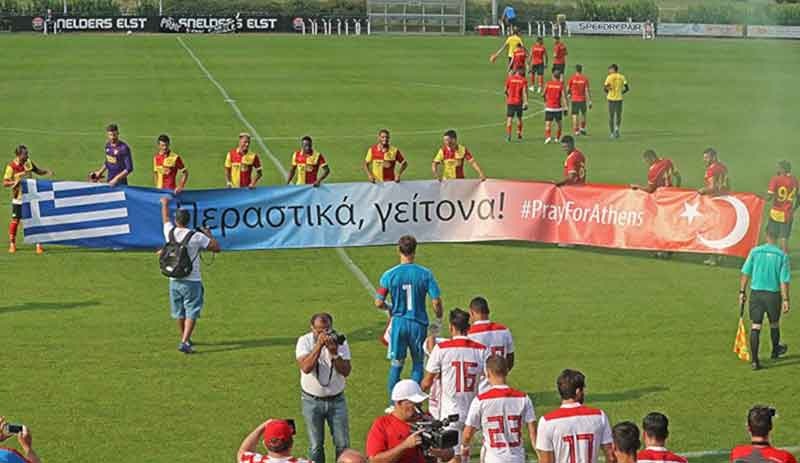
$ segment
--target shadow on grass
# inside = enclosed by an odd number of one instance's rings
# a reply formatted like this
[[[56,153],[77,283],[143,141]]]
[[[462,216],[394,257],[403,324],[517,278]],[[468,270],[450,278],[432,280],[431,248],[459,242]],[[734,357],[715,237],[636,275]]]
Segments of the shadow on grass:
[[[5,306],[0,306],[0,316],[5,314],[22,312],[37,311],[47,311],[64,310],[85,308],[98,305],[101,303],[96,300],[91,300],[89,301],[55,302],[28,302]]]
[[[767,357],[764,359],[768,361],[761,360],[764,370],[770,370],[775,368],[786,367],[800,364],[800,355],[791,355],[780,358],[782,359],[775,361],[769,361]]]
[[[638,399],[651,394],[668,391],[669,387],[659,386],[651,386],[649,387],[637,388],[624,391],[603,393],[589,393],[587,397],[587,403],[591,405],[592,403],[619,402]],[[554,407],[560,405],[561,401],[556,391],[547,391],[528,394],[535,406]]]

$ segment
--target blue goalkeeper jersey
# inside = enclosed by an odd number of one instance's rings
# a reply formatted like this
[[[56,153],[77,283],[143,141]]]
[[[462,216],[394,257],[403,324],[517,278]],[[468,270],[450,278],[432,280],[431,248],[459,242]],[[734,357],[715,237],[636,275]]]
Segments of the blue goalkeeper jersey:
[[[440,289],[431,271],[425,267],[412,263],[398,265],[385,272],[382,276],[376,297],[381,300],[385,300],[388,294],[390,296],[392,305],[390,313],[393,318],[402,318],[415,321],[422,324],[427,325],[428,321],[426,306],[426,296],[430,296],[432,299],[440,297]]]

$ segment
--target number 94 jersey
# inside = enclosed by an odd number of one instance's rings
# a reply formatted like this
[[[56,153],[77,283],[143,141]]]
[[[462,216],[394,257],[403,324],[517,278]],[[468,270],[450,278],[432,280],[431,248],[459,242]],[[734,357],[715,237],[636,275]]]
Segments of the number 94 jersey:
[[[537,431],[536,450],[554,452],[554,463],[597,463],[600,446],[612,444],[612,438],[611,429],[607,416],[602,410],[585,406],[579,403],[563,404],[560,408],[541,417]]]
[[[454,414],[459,414],[459,423],[464,423],[472,400],[477,396],[479,383],[484,374],[486,360],[489,354],[488,349],[483,345],[464,336],[456,336],[451,339],[440,342],[432,350],[425,369],[430,373],[438,374],[441,381],[441,394],[439,408],[439,416],[433,418],[442,419]]]
[[[483,440],[482,463],[526,463],[526,456],[524,442],[524,436],[528,425],[536,420],[535,411],[531,400],[524,392],[513,389],[506,385],[497,385],[490,388],[476,397],[470,407],[466,422],[467,426],[482,430]]]

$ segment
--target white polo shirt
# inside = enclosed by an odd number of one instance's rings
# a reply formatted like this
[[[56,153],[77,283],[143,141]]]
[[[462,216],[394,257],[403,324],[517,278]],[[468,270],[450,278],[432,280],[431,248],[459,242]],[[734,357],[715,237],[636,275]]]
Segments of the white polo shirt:
[[[330,352],[327,348],[323,348],[321,352],[316,366],[309,374],[305,373],[301,370],[301,389],[308,394],[318,397],[328,397],[343,393],[346,383],[346,378],[337,372],[333,365]],[[298,338],[296,349],[296,358],[299,359],[311,353],[314,349],[316,342],[312,331]],[[345,360],[351,360],[351,356],[348,343],[346,342],[338,347],[338,355]]]

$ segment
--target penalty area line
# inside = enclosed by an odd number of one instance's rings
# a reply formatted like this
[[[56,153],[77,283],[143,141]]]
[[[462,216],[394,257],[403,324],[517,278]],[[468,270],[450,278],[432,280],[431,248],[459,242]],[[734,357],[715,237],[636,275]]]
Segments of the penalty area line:
[[[196,64],[210,82],[218,89],[224,100],[231,108],[239,120],[250,132],[262,150],[270,159],[281,174],[283,178],[287,177],[288,173],[279,160],[269,149],[255,127],[247,120],[235,101],[228,93],[224,87],[214,77],[199,58],[179,35],[176,39],[183,48]],[[344,249],[340,248],[336,248],[336,252],[340,259],[362,285],[367,292],[369,292],[371,297],[375,295],[376,290],[362,269],[356,265]]]

